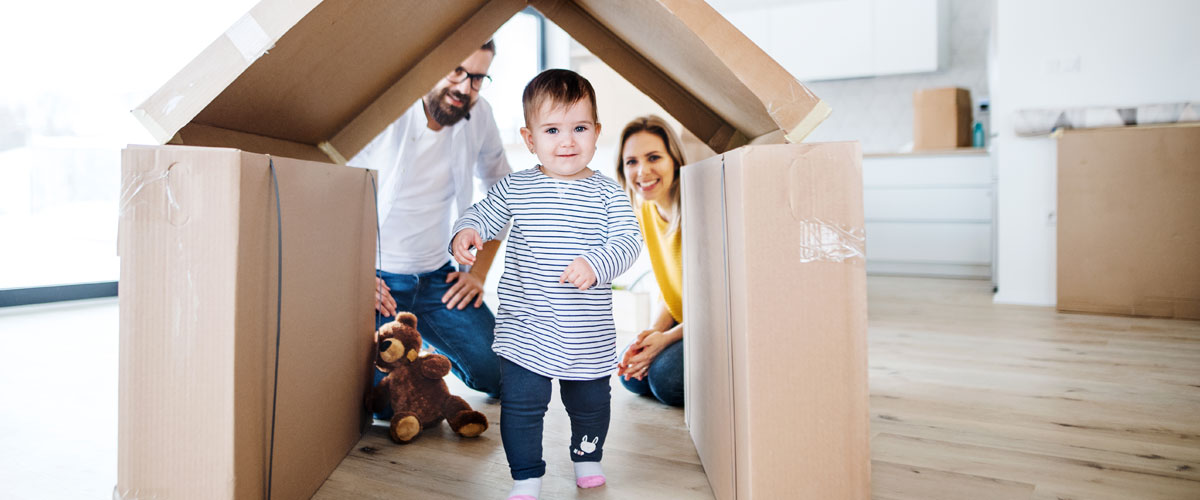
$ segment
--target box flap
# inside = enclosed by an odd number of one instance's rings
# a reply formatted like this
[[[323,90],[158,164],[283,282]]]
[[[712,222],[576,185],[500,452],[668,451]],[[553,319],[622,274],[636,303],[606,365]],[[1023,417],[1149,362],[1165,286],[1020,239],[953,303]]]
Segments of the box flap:
[[[719,153],[750,142],[800,141],[831,112],[826,105],[702,0],[465,0],[432,4],[414,1],[365,0],[360,2],[263,0],[134,112],[160,143],[239,147],[250,151],[313,159],[326,158],[341,163],[355,154],[459,62],[485,42],[506,21],[530,4],[547,16],[678,119],[690,131]]]

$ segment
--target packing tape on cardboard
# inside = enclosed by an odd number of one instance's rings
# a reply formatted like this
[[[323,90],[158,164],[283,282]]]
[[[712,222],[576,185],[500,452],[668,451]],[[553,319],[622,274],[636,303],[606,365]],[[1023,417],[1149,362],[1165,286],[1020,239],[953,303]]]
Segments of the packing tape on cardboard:
[[[800,142],[806,137],[822,122],[831,114],[832,109],[825,101],[821,100],[814,107],[810,112],[799,124],[786,134],[787,141],[794,144]]]
[[[329,141],[323,141],[316,146],[330,158],[332,162],[338,165],[347,165],[348,161]]]
[[[824,101],[820,100],[803,120],[796,125],[793,129],[787,132],[786,137],[787,141],[794,144],[799,143],[806,137],[822,122],[831,114],[832,110],[830,106]]]
[[[187,170],[190,165],[172,162],[160,173],[136,173],[128,178],[123,178],[118,210],[118,217],[124,217],[126,212],[140,204],[144,204],[147,200],[136,200],[143,189],[153,183],[164,182],[165,206],[168,222],[174,226],[184,226],[190,221],[190,213],[172,188],[171,174],[178,164],[181,170]],[[189,175],[185,173],[180,175]]]
[[[154,175],[138,173],[134,173],[127,178],[123,178],[121,192],[119,199],[118,213],[118,217],[124,216],[127,210],[131,209],[135,200],[144,187],[152,183],[160,181],[167,181],[169,174],[169,170],[163,170],[162,172]],[[167,184],[168,198],[172,198],[170,194],[170,186]]]
[[[833,112],[830,106],[797,81],[791,80],[788,86],[788,94],[786,98],[777,98],[765,103],[767,113],[776,124],[786,132],[786,140],[791,143],[799,143]],[[796,107],[807,107],[812,101],[816,101],[800,121],[794,124],[790,123]]]
[[[160,125],[153,117],[142,108],[138,108],[131,111],[135,118],[139,120],[142,124],[151,134],[159,144],[165,144],[173,137],[173,133],[168,133],[165,128]]]
[[[166,495],[161,492],[144,492],[137,488],[121,490],[119,485],[114,485],[113,491],[111,496],[112,500],[135,500],[152,499],[165,498]]]
[[[860,227],[853,227],[837,224],[816,219],[807,219],[799,222],[800,234],[799,254],[800,262],[804,263],[821,261],[828,262],[843,262],[856,258],[865,258],[865,230]]]
[[[225,36],[230,40],[248,63],[252,63],[274,46],[271,38],[251,14],[247,13],[225,32]]]

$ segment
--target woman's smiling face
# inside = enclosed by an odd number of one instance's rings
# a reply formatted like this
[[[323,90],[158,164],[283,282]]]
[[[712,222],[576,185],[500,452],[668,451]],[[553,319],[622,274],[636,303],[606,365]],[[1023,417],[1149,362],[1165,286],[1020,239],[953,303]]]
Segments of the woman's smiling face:
[[[658,204],[668,203],[670,190],[675,181],[675,163],[667,153],[667,147],[658,135],[643,130],[629,136],[621,153],[622,163],[625,178],[640,201],[652,201]]]

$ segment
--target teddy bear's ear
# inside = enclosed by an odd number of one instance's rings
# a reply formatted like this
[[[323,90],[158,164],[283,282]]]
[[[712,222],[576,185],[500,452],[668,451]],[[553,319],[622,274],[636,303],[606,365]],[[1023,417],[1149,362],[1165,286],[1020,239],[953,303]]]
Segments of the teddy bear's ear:
[[[412,328],[416,328],[417,320],[416,316],[409,312],[399,312],[397,314],[396,321],[400,323],[408,326]]]
[[[379,328],[376,333],[376,342],[378,342],[380,337],[390,336],[394,334],[397,326],[392,323],[386,323]]]

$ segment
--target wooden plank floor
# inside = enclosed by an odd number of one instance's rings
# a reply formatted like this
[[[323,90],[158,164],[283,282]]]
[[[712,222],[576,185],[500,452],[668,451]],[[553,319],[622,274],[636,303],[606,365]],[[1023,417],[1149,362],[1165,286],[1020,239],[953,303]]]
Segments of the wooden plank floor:
[[[512,483],[499,432],[500,404],[470,390],[453,377],[446,377],[452,392],[462,396],[476,409],[487,414],[491,427],[479,438],[463,439],[453,434],[445,424],[426,430],[409,445],[399,446],[389,440],[385,422],[378,420],[313,498],[324,499],[504,499]],[[554,383],[554,396],[545,420],[543,451],[548,473],[543,480],[542,499],[573,498],[596,499],[712,499],[713,495],[684,422],[683,411],[629,393],[613,378],[613,411],[603,462],[608,484],[600,488],[582,490],[575,487],[573,470],[568,453],[569,421],[558,395],[558,385]],[[633,336],[622,335],[619,346],[629,342]]]
[[[873,277],[869,281],[869,321],[873,497],[880,499],[1200,499],[1200,322],[1063,314],[1044,308],[992,305],[990,284],[982,281]],[[543,490],[544,499],[585,498],[689,499],[713,498],[684,425],[682,410],[666,408],[614,387],[614,413],[604,464],[611,482],[596,490],[576,490],[567,453],[568,421],[556,397],[546,421],[545,446],[548,471]],[[442,425],[405,447],[392,445],[383,426],[373,427],[315,496],[321,499],[367,498],[478,499],[503,498],[510,481],[497,426],[475,440],[459,440]],[[456,384],[451,388],[497,423],[500,407]]]
[[[869,281],[871,420],[874,498],[884,499],[1199,499],[1200,489],[1200,322],[1055,313],[1052,309],[993,305],[987,282],[872,277]]]

